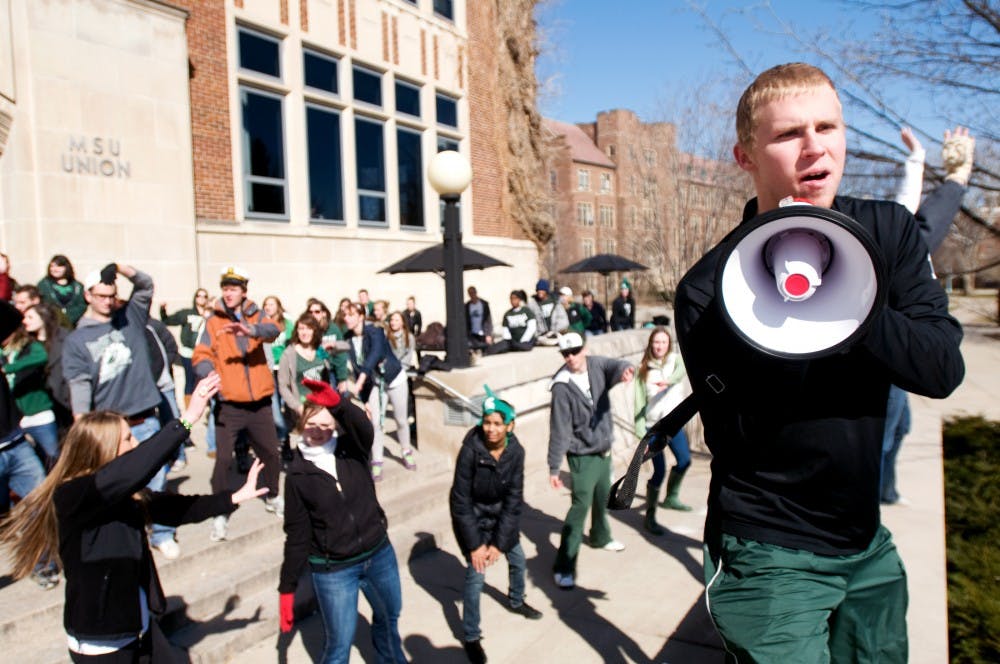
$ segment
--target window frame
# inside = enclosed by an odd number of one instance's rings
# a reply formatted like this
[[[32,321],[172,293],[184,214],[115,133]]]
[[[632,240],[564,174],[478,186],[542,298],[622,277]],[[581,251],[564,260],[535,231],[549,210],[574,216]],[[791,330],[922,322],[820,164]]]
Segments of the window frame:
[[[340,152],[338,156],[341,193],[341,219],[316,217],[312,215],[311,205],[309,205],[309,224],[346,226],[347,221],[346,204],[347,192],[343,153],[344,149],[344,112],[339,108],[314,102],[307,99],[303,103],[305,120],[304,124],[308,193],[308,201],[312,199],[312,189],[309,147],[309,137],[310,127],[308,117],[309,110],[313,109],[336,116],[338,120],[339,142]]]
[[[263,77],[271,81],[283,82],[284,71],[282,47],[283,39],[247,25],[236,23],[237,34],[236,55],[237,64],[236,69],[239,75]],[[242,33],[276,44],[278,75],[272,74],[258,70],[244,67],[242,63],[242,49],[240,43],[240,37]]]
[[[323,95],[339,99],[341,98],[341,85],[342,81],[341,68],[341,58],[329,54],[310,46],[302,44],[302,60],[303,70],[302,74],[303,92],[310,94]],[[333,91],[308,85],[306,81],[306,56],[311,56],[331,62],[334,66],[336,77],[337,89]]]
[[[359,104],[368,109],[377,109],[384,112],[385,106],[384,82],[385,72],[379,70],[367,65],[357,62],[351,62],[352,86],[352,90],[351,101],[355,104]],[[379,94],[379,100],[378,104],[363,99],[359,99],[357,95],[357,88],[354,77],[356,72],[361,72],[376,77],[379,82],[378,88]]]
[[[393,90],[394,112],[399,115],[413,119],[422,120],[423,109],[422,96],[422,86],[418,84],[402,78],[395,76],[393,78]],[[398,104],[398,87],[400,86],[411,89],[416,92],[418,109],[418,113],[415,115],[399,109]]]
[[[238,87],[240,98],[240,109],[241,177],[243,185],[243,211],[246,219],[273,221],[290,221],[289,190],[287,160],[287,145],[286,136],[287,130],[284,105],[285,95],[241,82]],[[250,172],[251,164],[251,157],[244,133],[244,103],[242,98],[245,93],[276,99],[279,104],[281,126],[282,170],[284,174],[283,178],[255,175]],[[280,214],[254,211],[250,209],[252,189],[251,185],[256,183],[282,187],[284,212]]]
[[[425,216],[424,207],[426,200],[426,188],[422,175],[426,169],[426,163],[423,151],[423,131],[412,127],[397,124],[395,137],[396,145],[396,195],[397,199],[396,204],[400,230],[415,232],[427,232],[427,220]],[[403,199],[400,178],[401,169],[400,164],[401,154],[399,148],[399,137],[401,133],[412,134],[417,140],[417,147],[420,152],[420,163],[417,168],[418,178],[417,188],[420,198],[419,204],[416,208],[420,216],[420,225],[405,224],[403,220]]]
[[[386,131],[387,122],[383,119],[367,115],[355,113],[353,131],[355,159],[355,195],[357,203],[357,221],[359,227],[371,227],[384,228],[389,226],[389,202],[388,179],[386,153]],[[361,153],[358,146],[357,122],[366,122],[380,127],[382,138],[382,177],[384,190],[380,192],[376,190],[362,189],[359,180],[360,167],[357,161]],[[381,198],[383,202],[384,220],[379,220],[362,219],[362,210],[361,199],[363,195],[373,198]]]

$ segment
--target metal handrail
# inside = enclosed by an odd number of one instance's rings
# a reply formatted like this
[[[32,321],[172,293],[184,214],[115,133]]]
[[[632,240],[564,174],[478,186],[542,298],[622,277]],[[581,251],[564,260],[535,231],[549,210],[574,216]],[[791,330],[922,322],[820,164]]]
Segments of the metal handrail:
[[[415,378],[423,380],[440,389],[455,398],[470,412],[474,414],[478,414],[480,409],[469,397],[459,392],[454,388],[427,374],[421,374],[414,372],[411,375]]]

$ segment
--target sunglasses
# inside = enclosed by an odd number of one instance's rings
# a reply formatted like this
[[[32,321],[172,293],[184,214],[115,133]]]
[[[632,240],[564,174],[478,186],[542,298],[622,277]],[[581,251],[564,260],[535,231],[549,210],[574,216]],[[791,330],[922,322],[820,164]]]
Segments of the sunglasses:
[[[573,349],[566,349],[560,351],[561,355],[565,358],[576,355],[582,350],[582,347],[578,347]]]
[[[319,314],[324,313],[321,309],[309,309],[309,313],[315,314]]]

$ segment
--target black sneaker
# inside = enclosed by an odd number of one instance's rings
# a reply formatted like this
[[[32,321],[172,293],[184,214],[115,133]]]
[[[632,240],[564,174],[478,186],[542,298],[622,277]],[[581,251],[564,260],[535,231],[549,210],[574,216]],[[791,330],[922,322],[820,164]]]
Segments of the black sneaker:
[[[473,664],[484,664],[488,661],[485,652],[482,648],[480,640],[465,641],[463,645],[469,661]]]
[[[509,610],[514,613],[518,614],[529,620],[537,620],[542,618],[543,614],[539,611],[526,603],[523,603],[516,607],[510,606]]]

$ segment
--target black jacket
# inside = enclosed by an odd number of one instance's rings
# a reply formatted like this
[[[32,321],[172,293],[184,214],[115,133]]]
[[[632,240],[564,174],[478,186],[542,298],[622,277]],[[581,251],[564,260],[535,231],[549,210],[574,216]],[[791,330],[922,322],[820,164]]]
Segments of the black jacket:
[[[595,300],[590,310],[591,316],[591,323],[585,328],[592,332],[603,333],[608,331],[608,322],[605,309],[600,303]]]
[[[499,459],[494,459],[486,447],[481,427],[477,426],[467,433],[457,458],[454,479],[450,494],[450,508],[453,528],[459,545],[465,556],[482,545],[493,545],[503,552],[507,552],[519,542],[520,520],[523,504],[524,448],[512,433]]]
[[[369,465],[370,452],[374,436],[371,422],[360,408],[345,400],[331,411],[340,426],[335,453],[338,479],[306,460],[298,449],[288,467],[285,484],[285,533],[284,558],[280,574],[279,593],[294,592],[301,574],[310,557],[324,558],[333,564],[373,551],[387,537],[387,519],[377,499]]]
[[[635,327],[635,301],[630,292],[629,297],[625,298],[620,295],[612,302],[612,312],[610,320],[610,325],[612,330],[632,329]]]
[[[79,639],[114,639],[138,635],[142,626],[138,599],[140,586],[146,593],[150,610],[155,617],[165,611],[166,603],[146,537],[146,524],[152,522],[172,526],[201,521],[209,517],[234,512],[230,491],[208,496],[188,496],[146,492],[145,508],[134,498],[188,437],[188,431],[175,420],[133,450],[114,459],[94,473],[66,481],[55,490],[54,500],[59,527],[59,551],[66,579],[64,625],[67,633]]]
[[[926,248],[911,214],[895,203],[837,197],[832,208],[854,219],[869,231],[887,261],[887,304],[859,343],[843,353],[812,360],[784,361],[751,351],[722,321],[716,296],[715,276],[727,239],[711,250],[684,276],[678,286],[675,313],[680,347],[705,428],[705,438],[713,454],[706,541],[714,552],[719,532],[825,555],[849,555],[867,548],[879,524],[879,473],[887,398],[890,382],[918,394],[939,398],[947,396],[961,382],[965,368],[959,350],[961,327],[947,312],[947,297],[932,275]],[[717,395],[705,380],[712,374],[721,379],[726,389]],[[745,212],[745,221],[757,213],[754,201]]]
[[[479,297],[479,300],[483,306],[482,332],[486,336],[492,336],[493,332],[493,324],[489,302]],[[464,308],[465,316],[465,324],[467,337],[472,335],[470,310],[471,300],[465,302]]]

